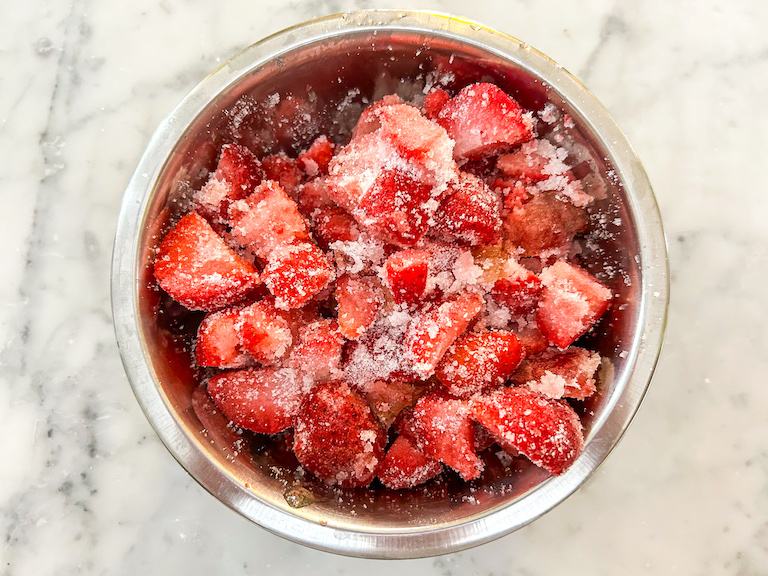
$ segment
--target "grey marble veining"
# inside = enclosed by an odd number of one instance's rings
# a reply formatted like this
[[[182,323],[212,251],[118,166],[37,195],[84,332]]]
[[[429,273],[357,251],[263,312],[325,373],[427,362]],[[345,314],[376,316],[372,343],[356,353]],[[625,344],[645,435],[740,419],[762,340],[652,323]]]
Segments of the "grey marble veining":
[[[390,563],[342,558],[310,550],[272,536],[223,507],[187,476],[157,440],[129,389],[113,337],[109,304],[110,251],[122,192],[155,126],[198,81],[225,59],[260,37],[311,17],[357,8],[394,7],[401,3],[333,0],[205,3],[176,0],[117,2],[35,0],[16,4],[0,20],[0,211],[3,215],[0,300],[0,575],[77,574],[358,574],[518,574],[522,575],[709,574],[759,575],[768,571],[768,296],[768,111],[768,5],[757,0],[684,2],[591,0],[585,3],[424,0],[422,8],[462,14],[523,39],[576,73],[609,109],[634,144],[653,182],[668,234],[672,279],[672,296],[666,346],[647,399],[621,445],[584,488],[534,524],[496,542],[442,558]]]

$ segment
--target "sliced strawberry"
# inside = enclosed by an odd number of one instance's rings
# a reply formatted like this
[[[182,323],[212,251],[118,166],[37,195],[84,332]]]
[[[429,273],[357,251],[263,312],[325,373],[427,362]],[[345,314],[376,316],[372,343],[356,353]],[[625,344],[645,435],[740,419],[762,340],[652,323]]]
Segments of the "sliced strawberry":
[[[445,354],[435,370],[435,375],[453,396],[467,398],[474,394],[490,390],[503,384],[517,367],[522,359],[522,349],[515,334],[507,331],[485,331],[481,332],[471,332],[460,336]]]
[[[435,213],[433,233],[439,238],[446,241],[459,240],[475,245],[495,243],[500,237],[500,230],[502,223],[499,210],[499,199],[495,193],[488,188],[482,180],[466,172],[460,172],[458,181],[450,186],[448,194],[443,200]]]
[[[230,210],[230,220],[233,238],[242,246],[251,250],[261,258],[267,259],[272,251],[278,246],[289,243],[309,241],[308,228],[295,203],[277,182],[269,180],[259,185],[253,194],[247,198],[233,204]]]
[[[567,397],[582,400],[592,395],[596,391],[595,380],[595,373],[600,365],[601,359],[599,354],[582,348],[570,347],[563,351],[553,348],[548,349],[538,354],[526,357],[517,370],[512,374],[511,381],[521,385],[526,385],[532,390],[553,398]]]
[[[307,218],[312,218],[313,214],[320,209],[333,208],[336,206],[329,196],[325,178],[315,178],[300,185],[296,191],[296,200],[300,213]]]
[[[327,174],[330,161],[333,156],[335,145],[327,136],[321,135],[312,144],[308,149],[300,154],[297,161],[298,167],[306,174],[311,177]]]
[[[525,388],[502,388],[473,400],[472,415],[502,446],[511,446],[539,466],[556,475],[562,474],[576,459],[583,449],[583,436],[581,423],[577,415],[569,405],[563,402],[551,399]]]
[[[334,208],[320,208],[313,215],[314,226],[313,230],[314,236],[319,246],[326,250],[328,249],[329,245],[336,241],[349,242],[358,240],[360,236],[360,230],[358,224],[350,214],[341,208],[336,207]]]
[[[377,417],[385,428],[389,428],[403,409],[413,407],[417,400],[429,390],[429,384],[422,382],[407,382],[399,380],[376,380],[367,382],[360,382],[358,388],[368,401]]]
[[[465,87],[440,110],[436,122],[445,128],[449,136],[455,141],[454,156],[457,160],[491,155],[514,147],[532,138],[531,122],[519,104],[495,85],[487,83],[477,83]]]
[[[541,281],[536,275],[512,259],[508,259],[503,266],[501,277],[495,281],[491,293],[497,302],[507,307],[513,316],[524,316],[535,310],[542,290]]]
[[[451,344],[464,332],[481,309],[483,304],[483,298],[474,292],[465,292],[452,297],[420,314],[409,325],[405,341],[406,357],[411,364],[414,372],[421,378],[429,377]]]
[[[469,401],[454,398],[440,389],[429,393],[419,399],[411,412],[397,422],[398,431],[412,441],[424,455],[446,464],[459,473],[464,480],[472,480],[479,477],[484,467],[483,461],[475,453],[475,439],[474,424],[470,418],[471,408]]]
[[[242,309],[239,314],[235,326],[241,348],[259,362],[268,365],[275,364],[286,355],[293,341],[293,337],[289,323],[283,315],[270,300],[261,300]]]
[[[263,434],[273,434],[289,428],[292,424],[292,417],[297,411],[306,391],[302,381],[293,370],[269,368],[251,368],[242,370],[224,372],[211,378],[208,382],[208,392],[216,404],[235,425]]]
[[[274,296],[277,308],[288,309],[298,308],[304,305],[329,284],[334,279],[334,269],[320,248],[308,242],[297,244],[283,244],[271,252],[266,266],[263,271],[262,278],[266,286]]]
[[[294,452],[302,466],[328,484],[349,487],[368,485],[375,476],[385,453],[386,434],[363,398],[346,383],[341,381],[330,381],[315,386],[305,398],[294,419]]]
[[[398,436],[387,451],[378,473],[379,480],[388,488],[395,490],[409,489],[424,483],[442,473],[443,467],[440,462],[424,455],[417,449],[415,445],[404,436]]]
[[[175,300],[190,310],[217,310],[237,303],[259,284],[259,275],[254,265],[237,255],[211,227],[206,220],[196,213],[190,213],[183,217],[165,237],[158,248],[154,266],[154,274],[160,286]]]
[[[198,366],[226,368],[243,368],[253,363],[254,359],[241,348],[237,328],[240,318],[240,307],[208,313],[198,327],[195,348],[195,358]]]
[[[345,275],[337,280],[335,295],[338,306],[338,321],[341,333],[346,339],[355,340],[361,337],[378,316],[382,301],[381,291],[375,283],[375,279],[361,277],[354,275]]]
[[[291,366],[304,374],[308,374],[316,380],[328,379],[332,373],[340,368],[341,363],[342,347],[344,343],[344,339],[339,330],[338,323],[334,319],[317,320],[300,328],[299,342],[292,352],[291,361]]]
[[[391,255],[385,262],[385,279],[396,303],[406,303],[410,305],[417,303],[423,299],[426,288],[429,270],[430,253],[426,250],[416,249],[401,250]]]
[[[582,269],[560,260],[541,273],[540,277],[544,287],[537,311],[537,323],[539,328],[547,337],[549,342],[562,349],[566,348],[578,338],[589,330],[607,309],[612,297],[611,291]]]
[[[423,106],[424,115],[431,120],[435,120],[444,106],[451,98],[450,94],[442,89],[438,88],[432,90],[426,95]]]
[[[302,172],[295,160],[292,159],[283,153],[267,156],[262,159],[261,164],[263,170],[265,174],[265,180],[272,180],[278,182],[281,187],[291,196],[295,194],[303,178]]]

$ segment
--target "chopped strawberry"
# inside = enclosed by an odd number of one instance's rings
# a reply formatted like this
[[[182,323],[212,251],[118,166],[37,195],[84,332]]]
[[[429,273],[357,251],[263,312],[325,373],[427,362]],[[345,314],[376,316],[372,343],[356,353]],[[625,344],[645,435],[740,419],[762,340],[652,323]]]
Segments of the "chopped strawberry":
[[[290,195],[294,195],[303,178],[301,170],[296,161],[290,158],[284,153],[264,157],[261,162],[262,168],[265,174],[265,180],[272,180],[278,182],[283,189]]]
[[[484,301],[481,296],[472,292],[465,292],[452,297],[420,314],[409,325],[405,342],[407,359],[411,362],[413,371],[421,378],[429,377],[451,344],[464,332],[481,309]]]
[[[259,275],[254,265],[237,255],[211,227],[206,220],[196,213],[190,213],[183,217],[165,237],[159,246],[154,265],[154,274],[160,286],[175,300],[190,310],[217,310],[237,303],[259,284]]]
[[[306,391],[302,381],[293,370],[269,368],[250,368],[241,370],[223,372],[211,378],[208,382],[208,393],[222,412],[237,426],[256,432],[266,434],[274,434],[292,426],[292,418],[297,411]]]
[[[379,109],[384,107],[404,104],[400,97],[395,94],[385,96],[364,109],[353,131],[352,141],[364,135],[377,131],[382,126],[378,114]]]
[[[507,307],[513,316],[523,316],[532,312],[536,307],[542,290],[541,281],[536,275],[512,259],[508,259],[503,266],[502,276],[495,281],[491,293],[497,302]]]
[[[418,382],[407,382],[399,380],[375,380],[368,382],[360,382],[358,388],[368,401],[377,417],[384,427],[389,428],[400,413],[406,408],[410,408],[415,404],[419,397],[425,394],[429,388],[428,383]]]
[[[537,323],[539,328],[548,338],[549,342],[562,349],[566,348],[578,338],[589,330],[607,309],[612,297],[611,291],[582,269],[560,260],[541,273],[540,277],[544,287],[537,311]]]
[[[397,422],[398,431],[412,441],[424,455],[446,464],[459,473],[464,480],[472,480],[479,477],[484,467],[483,461],[475,453],[475,439],[474,424],[470,418],[471,408],[469,401],[453,398],[441,389],[429,393],[419,399],[411,412]]]
[[[295,203],[277,182],[269,180],[259,185],[253,194],[243,200],[233,203],[230,210],[230,220],[233,238],[242,246],[251,250],[260,257],[266,259],[275,248],[283,244],[309,240],[308,228]]]
[[[303,401],[294,419],[294,452],[302,466],[328,484],[346,487],[366,486],[374,479],[385,452],[386,434],[363,398],[346,383],[341,381],[330,381],[315,386]]]
[[[531,195],[526,187],[519,182],[513,182],[499,178],[492,183],[492,188],[502,194],[502,205],[505,210],[512,210],[521,206],[531,199]]]
[[[499,211],[499,199],[495,193],[488,188],[482,180],[466,172],[460,172],[458,181],[450,186],[448,194],[443,200],[435,213],[433,233],[438,237],[446,241],[459,240],[467,242],[473,245],[494,243],[499,239],[502,222]]]
[[[313,215],[314,227],[313,232],[319,246],[327,250],[330,244],[337,241],[347,242],[359,240],[360,232],[358,224],[350,214],[341,208],[320,208]]]
[[[429,269],[430,254],[427,250],[415,249],[401,250],[391,255],[385,262],[385,279],[396,303],[406,303],[411,305],[421,301],[425,293]]]
[[[541,352],[547,348],[549,344],[547,337],[536,327],[528,327],[521,330],[516,333],[519,342],[522,348],[524,357]]]
[[[454,156],[457,160],[492,155],[512,148],[532,138],[531,122],[518,103],[496,86],[488,83],[477,83],[465,87],[440,110],[436,122],[445,128],[449,136],[455,141]]]
[[[583,436],[581,423],[577,415],[569,405],[563,402],[551,399],[525,388],[502,388],[473,400],[472,415],[502,446],[511,446],[537,465],[556,475],[562,474],[575,460],[583,449]]]
[[[226,220],[228,208],[231,202],[243,199],[253,192],[255,188],[261,181],[263,174],[259,162],[253,154],[245,147],[237,144],[226,144],[222,148],[217,168],[209,180],[194,196],[195,210],[211,222],[218,223]]]
[[[311,177],[327,174],[329,164],[334,152],[335,145],[327,136],[323,135],[316,139],[308,149],[300,154],[297,161],[298,167],[306,174]]]
[[[436,368],[435,375],[453,396],[467,398],[474,394],[490,390],[503,384],[517,367],[522,357],[522,349],[515,334],[507,331],[485,331],[481,332],[471,332],[460,336],[448,350]]]
[[[587,223],[584,211],[567,201],[558,199],[553,193],[542,193],[532,197],[529,201],[511,210],[505,219],[504,228],[508,239],[513,245],[521,248],[527,256],[537,256],[557,250],[567,250],[576,234],[586,229]]]
[[[240,307],[208,313],[198,327],[195,348],[195,358],[198,366],[226,368],[243,368],[253,363],[253,358],[241,348],[237,328],[240,318]]]
[[[534,148],[526,147],[527,142],[519,149],[511,153],[502,155],[498,157],[497,166],[504,176],[511,179],[520,180],[525,183],[537,182],[548,179],[549,175],[546,171],[549,159],[542,155]]]
[[[345,275],[337,280],[335,295],[338,306],[338,321],[341,333],[346,339],[355,340],[361,337],[378,316],[382,301],[380,290],[373,278],[366,278],[353,275]]]
[[[309,219],[318,209],[335,208],[334,202],[330,199],[325,178],[315,178],[302,184],[297,188],[296,195],[296,202],[299,210],[302,215]]]
[[[277,308],[288,309],[298,308],[304,305],[329,284],[334,279],[334,269],[320,248],[313,244],[305,242],[298,244],[282,244],[270,253],[269,259],[262,275],[264,283],[274,296]]]
[[[440,462],[424,455],[404,436],[398,436],[387,451],[378,473],[379,480],[388,488],[398,490],[412,488],[424,483],[442,473],[443,467]]]
[[[553,398],[567,397],[582,400],[592,395],[596,391],[595,380],[595,373],[600,365],[601,359],[599,354],[582,348],[570,347],[563,351],[553,348],[548,349],[538,354],[526,357],[517,369],[512,375],[511,380],[517,384],[526,385],[532,390]]]
[[[268,300],[261,300],[250,305],[241,310],[236,321],[235,326],[241,347],[260,363],[270,365],[276,363],[285,356],[292,343],[293,339],[289,323],[280,311],[276,309],[273,303]]]
[[[291,366],[302,373],[310,375],[316,380],[328,379],[334,371],[339,369],[341,364],[342,347],[344,343],[344,339],[339,330],[338,324],[334,319],[317,320],[300,328],[299,341],[292,353]]]
[[[435,120],[444,106],[451,98],[450,94],[446,91],[437,87],[431,91],[426,95],[423,106],[424,115],[430,120]]]
[[[380,122],[379,133],[385,138],[392,142],[397,150],[403,158],[417,160],[427,165],[434,164],[433,168],[452,171],[454,166],[452,161],[453,143],[443,128],[437,124],[426,119],[416,107],[406,104],[383,106],[374,111]]]

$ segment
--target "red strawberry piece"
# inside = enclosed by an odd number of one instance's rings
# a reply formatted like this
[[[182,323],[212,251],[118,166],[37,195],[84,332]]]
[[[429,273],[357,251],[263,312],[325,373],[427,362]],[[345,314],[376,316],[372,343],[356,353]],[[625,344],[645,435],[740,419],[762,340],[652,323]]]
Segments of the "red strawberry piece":
[[[232,238],[242,246],[251,250],[260,257],[266,259],[277,246],[288,243],[309,241],[308,228],[295,203],[277,182],[269,180],[259,185],[253,194],[247,198],[232,204],[230,211],[230,221],[232,228]]]
[[[396,303],[415,304],[423,299],[426,288],[429,269],[430,254],[427,250],[411,249],[409,250],[401,250],[391,255],[385,262],[385,274],[386,282]]]
[[[423,106],[424,115],[430,120],[435,120],[444,106],[451,98],[450,94],[442,89],[438,88],[432,90],[426,95]]]
[[[208,393],[222,412],[237,426],[256,432],[266,434],[275,434],[292,426],[292,417],[297,411],[306,391],[302,381],[293,370],[269,368],[250,368],[241,370],[223,372],[211,378],[208,382]]]
[[[315,380],[327,379],[334,371],[339,369],[341,364],[342,347],[345,341],[339,330],[336,320],[330,319],[316,321],[303,326],[300,330],[298,343],[292,352],[291,361],[291,366],[304,374],[310,375]]]
[[[413,371],[421,378],[429,377],[451,344],[464,332],[481,309],[484,301],[481,296],[472,292],[464,292],[435,305],[418,316],[409,325],[405,341],[405,354],[412,366]]]
[[[535,310],[542,290],[541,281],[537,276],[514,260],[510,258],[505,264],[502,272],[503,276],[496,280],[492,288],[491,293],[497,302],[507,307],[514,316],[524,316]]]
[[[380,126],[379,133],[385,138],[392,142],[402,157],[408,159],[415,159],[431,165],[431,169],[454,171],[454,165],[452,159],[453,143],[443,128],[437,124],[426,119],[416,107],[406,104],[398,104],[377,108],[374,113],[379,118]]]
[[[517,332],[516,334],[522,348],[524,357],[542,352],[544,350],[548,347],[549,343],[546,336],[536,327],[527,327]]]
[[[196,213],[190,213],[183,217],[165,237],[158,248],[154,266],[154,274],[159,284],[173,299],[192,310],[217,310],[237,303],[259,284],[259,275],[254,265],[237,255],[211,227],[206,220]]]
[[[313,232],[319,246],[327,250],[330,244],[337,241],[347,242],[358,241],[360,234],[360,230],[358,224],[350,214],[341,208],[336,207],[334,208],[320,208],[313,215],[314,227]]]
[[[544,180],[548,178],[550,174],[545,171],[550,160],[538,152],[536,148],[527,146],[530,142],[525,144],[519,149],[511,153],[499,156],[497,163],[498,169],[503,173],[505,177],[515,180],[520,180],[526,183],[536,182]]]
[[[335,295],[338,306],[338,312],[337,317],[341,333],[346,339],[355,340],[361,337],[378,316],[382,301],[380,288],[376,285],[374,278],[366,278],[353,275],[345,275],[337,280]]]
[[[367,486],[374,478],[385,454],[386,434],[363,398],[344,381],[330,381],[315,386],[303,401],[294,419],[294,451],[298,460],[304,468],[328,484],[346,487]]]
[[[304,305],[329,284],[334,279],[334,269],[320,248],[313,244],[306,242],[298,244],[283,244],[271,252],[266,266],[263,271],[262,276],[264,283],[274,296],[277,308],[288,309],[298,308]]]
[[[507,237],[512,244],[521,248],[527,256],[538,256],[557,250],[567,250],[576,234],[586,229],[587,221],[584,211],[567,201],[558,199],[553,193],[542,193],[532,197],[529,201],[511,210],[505,219],[504,226]]]
[[[241,348],[237,328],[240,317],[240,307],[231,308],[207,314],[198,328],[195,346],[195,358],[198,365],[225,368],[243,368],[253,363],[253,358]]]
[[[438,461],[424,455],[404,436],[398,436],[387,451],[378,473],[379,480],[388,488],[395,490],[409,489],[424,483],[440,474],[443,470],[442,464]]]
[[[511,181],[499,178],[493,182],[492,187],[496,191],[501,193],[502,197],[502,205],[505,210],[511,210],[521,206],[531,198],[531,195],[523,184],[518,181]]]
[[[376,380],[367,382],[360,382],[358,388],[368,401],[380,422],[385,428],[389,428],[400,413],[406,408],[410,408],[415,404],[419,397],[425,394],[428,390],[429,384],[421,382],[407,382],[399,380]]]
[[[472,480],[479,477],[484,467],[483,461],[476,455],[474,424],[470,418],[471,407],[468,401],[452,397],[440,389],[429,393],[419,399],[411,412],[397,422],[398,431],[412,441],[424,455],[444,463],[459,473],[464,480]]]
[[[499,210],[499,198],[482,180],[466,172],[460,172],[458,181],[450,186],[448,194],[443,200],[435,213],[433,233],[438,237],[446,241],[459,240],[467,242],[473,245],[494,243],[498,241],[502,223]]]
[[[297,188],[296,195],[296,201],[299,210],[302,215],[309,219],[319,209],[334,208],[336,206],[329,196],[326,179],[321,177],[310,180],[302,184]]]
[[[262,299],[241,310],[235,325],[241,348],[260,363],[265,364],[274,364],[284,357],[293,341],[293,337],[289,323],[271,301]]]
[[[580,268],[560,260],[541,273],[540,277],[544,287],[537,311],[537,323],[539,328],[547,337],[550,343],[564,349],[589,330],[607,309],[612,297],[611,291],[599,282],[587,272]]]
[[[333,156],[335,145],[327,136],[321,135],[312,144],[308,149],[300,154],[297,160],[298,167],[306,174],[311,177],[327,174],[330,161]]]
[[[441,125],[455,142],[454,157],[458,160],[467,158],[471,159],[494,154],[514,147],[532,138],[531,121],[519,104],[495,85],[487,83],[477,83],[465,87],[440,110],[436,122]]]
[[[518,366],[522,357],[522,349],[515,334],[507,331],[485,331],[468,333],[459,337],[445,354],[435,370],[435,375],[453,396],[467,398],[474,394],[487,391],[503,384]]]
[[[264,157],[260,163],[265,174],[265,180],[272,180],[278,182],[283,189],[290,195],[294,195],[303,178],[302,172],[296,161],[290,158],[285,153],[281,153]]]
[[[577,415],[569,405],[564,402],[551,399],[525,388],[499,388],[486,395],[473,399],[472,416],[503,446],[511,446],[529,459],[535,464],[555,475],[560,475],[575,461],[583,449],[583,436],[581,423]]]
[[[538,354],[526,357],[510,379],[517,384],[526,385],[532,390],[553,398],[567,397],[582,400],[592,395],[596,391],[595,380],[595,374],[601,362],[600,355],[595,352],[576,347],[570,347],[563,351],[552,348],[546,350]]]
[[[378,114],[379,109],[385,107],[405,104],[396,94],[386,95],[386,96],[364,109],[353,131],[352,141],[364,135],[377,131],[382,126]]]

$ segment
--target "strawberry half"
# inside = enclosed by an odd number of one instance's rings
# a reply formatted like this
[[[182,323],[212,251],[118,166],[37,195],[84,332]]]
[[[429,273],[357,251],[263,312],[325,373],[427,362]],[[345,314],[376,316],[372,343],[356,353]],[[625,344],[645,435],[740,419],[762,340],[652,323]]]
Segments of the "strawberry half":
[[[396,490],[409,489],[424,483],[440,474],[443,470],[442,464],[438,461],[424,455],[404,436],[398,436],[387,451],[378,473],[378,477],[382,484],[388,488]]]

